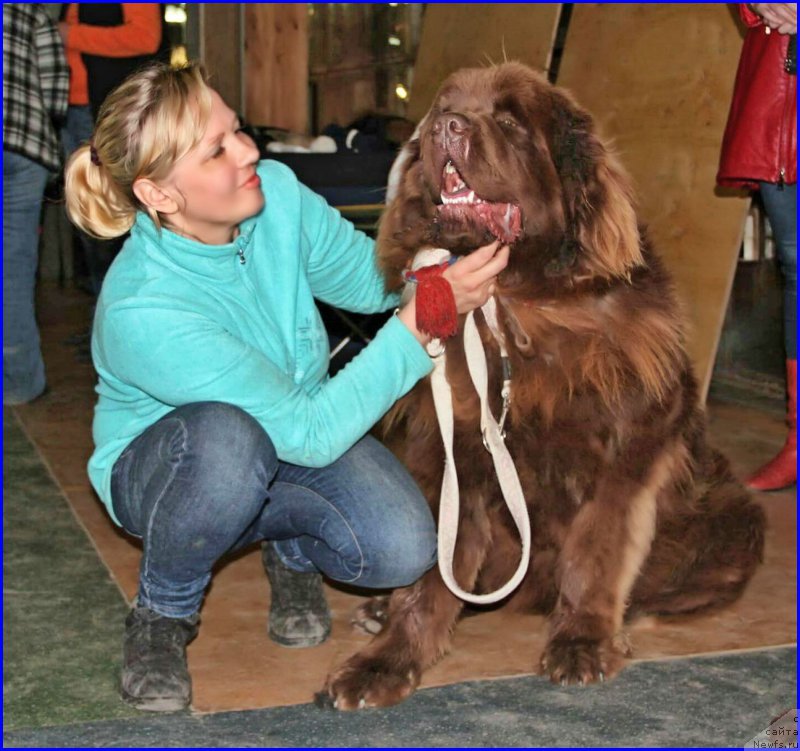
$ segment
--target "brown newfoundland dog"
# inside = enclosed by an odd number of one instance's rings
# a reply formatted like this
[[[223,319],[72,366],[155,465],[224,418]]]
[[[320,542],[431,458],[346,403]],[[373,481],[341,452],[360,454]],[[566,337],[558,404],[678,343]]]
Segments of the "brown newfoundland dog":
[[[683,324],[670,278],[637,223],[628,177],[595,132],[591,117],[566,93],[523,65],[511,63],[490,68],[460,70],[445,81],[409,150],[398,191],[381,224],[378,246],[389,289],[402,285],[401,274],[421,246],[441,247],[462,255],[496,237],[511,243],[511,260],[497,281],[498,316],[511,361],[511,403],[506,442],[519,473],[531,520],[531,555],[527,576],[507,604],[549,615],[549,635],[539,666],[554,682],[583,684],[613,677],[629,654],[622,628],[634,615],[694,613],[729,603],[739,596],[763,555],[764,513],[733,475],[725,458],[708,445],[704,415],[684,342]],[[423,672],[446,652],[463,604],[446,587],[437,568],[414,584],[364,608],[361,617],[383,620],[383,628],[373,641],[332,673],[318,699],[342,709],[395,704],[413,693]],[[520,561],[520,542],[481,439],[478,398],[467,371],[461,332],[447,342],[447,377],[453,392],[456,460],[462,504],[453,572],[462,588],[479,593],[494,590],[508,580]],[[445,457],[428,378],[397,403],[383,422],[385,441],[410,470],[437,513]],[[480,312],[474,314],[487,352],[491,408],[500,414],[500,354]]]

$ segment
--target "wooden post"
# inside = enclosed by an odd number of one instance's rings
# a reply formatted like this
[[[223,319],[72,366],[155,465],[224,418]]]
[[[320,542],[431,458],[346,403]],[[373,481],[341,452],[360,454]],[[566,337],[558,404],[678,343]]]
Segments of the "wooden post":
[[[220,94],[225,102],[238,113],[243,113],[242,80],[242,25],[241,21],[242,5],[238,3],[198,3],[199,21],[199,56],[211,77],[211,84]]]
[[[247,3],[244,7],[244,28],[245,118],[253,125],[271,125],[302,133],[308,133],[308,79],[309,75],[308,12],[307,4],[259,3]]]

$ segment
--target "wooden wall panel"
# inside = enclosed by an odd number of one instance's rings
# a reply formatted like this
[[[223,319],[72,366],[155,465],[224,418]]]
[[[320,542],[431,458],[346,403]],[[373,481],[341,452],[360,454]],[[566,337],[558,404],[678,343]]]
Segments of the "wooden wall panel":
[[[605,135],[612,137],[621,159],[635,180],[640,206],[640,216],[649,223],[651,235],[674,276],[690,320],[689,349],[705,396],[708,385],[733,279],[748,200],[741,196],[720,196],[715,188],[715,173],[743,37],[728,7],[723,4],[575,4],[557,83],[569,89],[595,117]]]
[[[241,3],[198,3],[197,11],[200,15],[199,26],[199,56],[211,76],[211,83],[230,107],[241,114],[243,109],[241,78],[242,74]]]
[[[244,12],[245,46],[245,116],[250,123],[257,125],[271,125],[302,133],[308,132],[308,78],[309,74],[308,13],[307,4],[262,3],[246,3]]]
[[[485,66],[488,61],[501,62],[506,58],[520,61],[544,72],[548,69],[561,4],[502,4],[429,3],[425,11],[420,44],[409,101],[409,117],[417,122],[425,115],[440,84],[449,74],[462,67]]]

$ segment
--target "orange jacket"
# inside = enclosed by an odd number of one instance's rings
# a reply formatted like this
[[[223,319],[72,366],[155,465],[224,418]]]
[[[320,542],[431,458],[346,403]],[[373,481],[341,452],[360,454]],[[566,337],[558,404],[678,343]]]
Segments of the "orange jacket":
[[[81,57],[82,53],[119,58],[155,53],[160,45],[162,32],[160,7],[158,3],[121,3],[124,22],[118,26],[98,26],[78,23],[78,3],[70,3],[65,20],[68,26],[68,32],[65,48],[68,63],[70,67],[70,80],[69,103],[73,105],[88,105],[89,101],[86,69]]]
[[[717,181],[720,185],[758,188],[758,181],[791,184],[797,182],[796,142],[797,138],[796,105],[797,76],[789,74],[783,69],[790,37],[768,29],[757,15],[741,3],[740,14],[748,29],[744,42],[737,72],[732,102],[724,135]]]

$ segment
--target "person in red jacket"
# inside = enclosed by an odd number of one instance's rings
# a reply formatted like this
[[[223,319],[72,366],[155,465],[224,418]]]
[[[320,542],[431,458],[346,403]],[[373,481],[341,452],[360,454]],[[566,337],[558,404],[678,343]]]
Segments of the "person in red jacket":
[[[784,333],[788,400],[787,411],[788,437],[780,453],[746,480],[747,484],[755,490],[775,490],[796,484],[797,439],[796,428],[796,312],[797,292],[796,277],[797,255],[796,228],[797,167],[796,146],[796,53],[796,3],[756,3],[740,5],[740,16],[748,27],[737,72],[732,102],[723,141],[717,183],[724,186],[744,187],[759,191],[774,234],[784,282]]]

